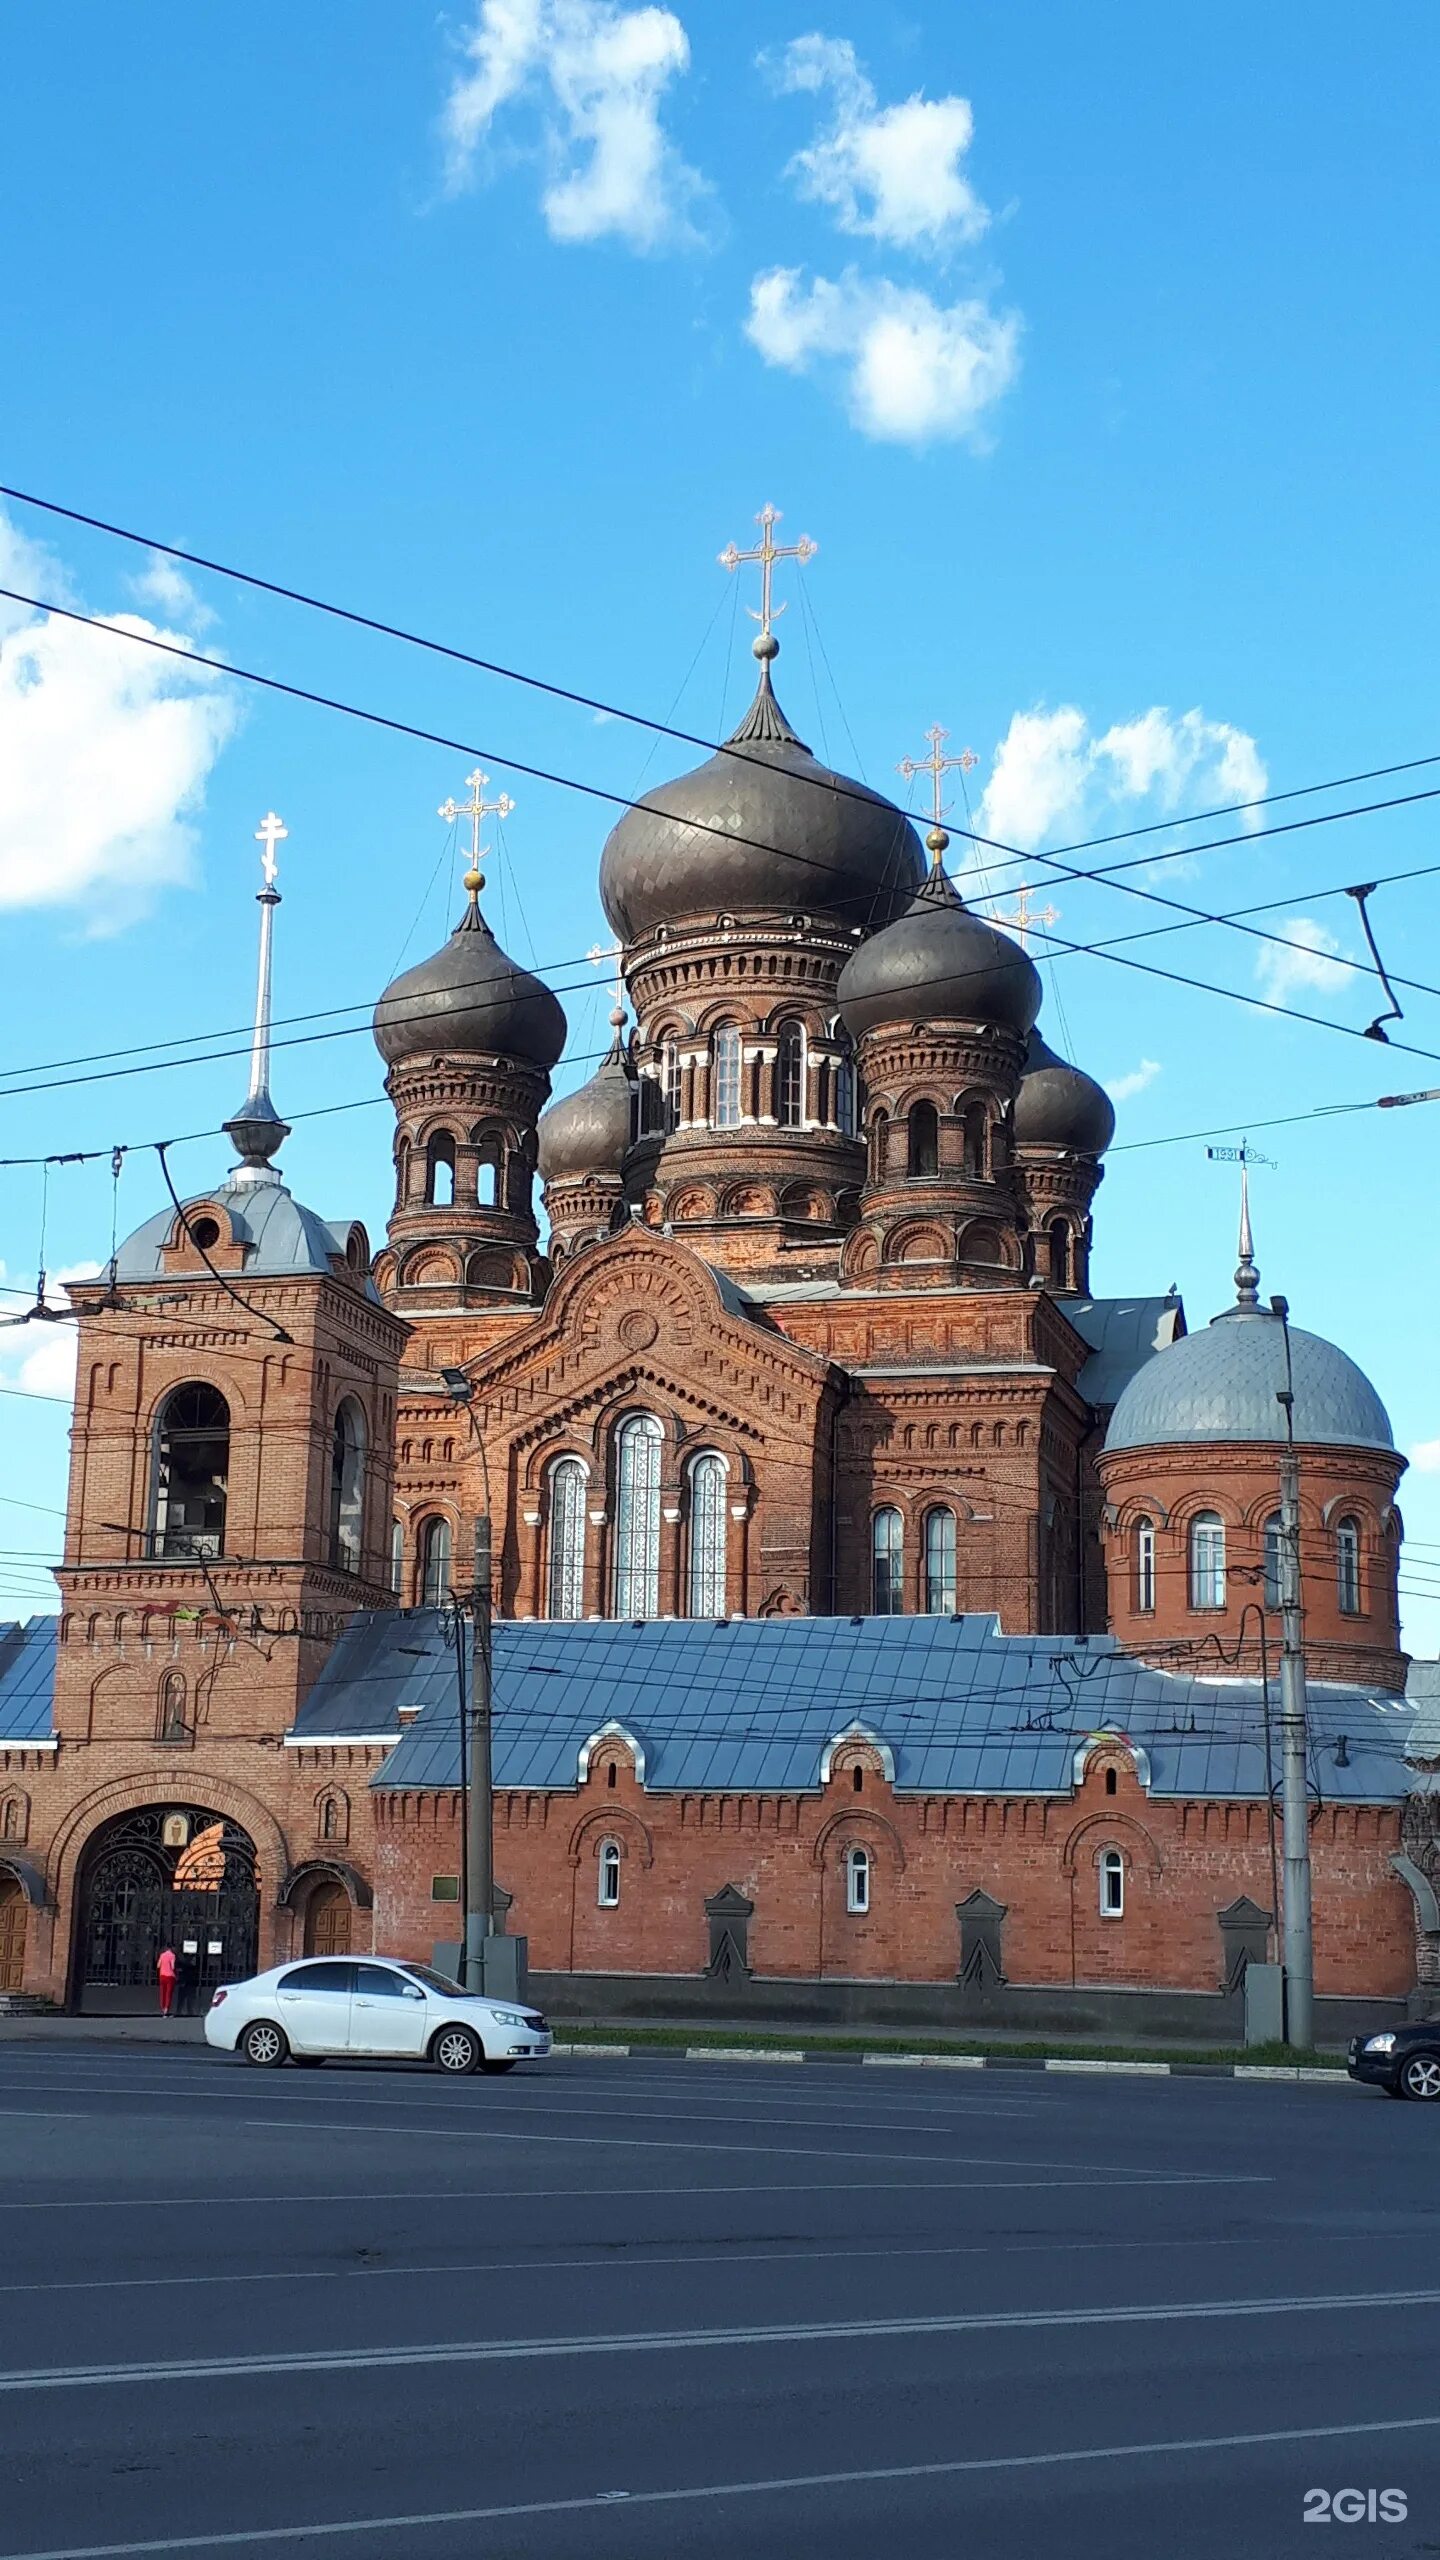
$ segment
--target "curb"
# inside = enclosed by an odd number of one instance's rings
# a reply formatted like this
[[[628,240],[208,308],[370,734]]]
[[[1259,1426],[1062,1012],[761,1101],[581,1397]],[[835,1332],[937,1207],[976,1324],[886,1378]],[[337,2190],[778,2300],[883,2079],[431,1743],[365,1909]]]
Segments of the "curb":
[[[795,2065],[810,2063],[919,2070],[1001,2071],[1139,2078],[1177,2077],[1250,2082],[1358,2087],[1343,2069],[1320,2066],[1251,2066],[1221,2063],[1010,2056],[1003,2054],[959,2055],[878,2051],[837,2051],[825,2048],[678,2047],[556,2041],[551,2048],[554,2056]]]

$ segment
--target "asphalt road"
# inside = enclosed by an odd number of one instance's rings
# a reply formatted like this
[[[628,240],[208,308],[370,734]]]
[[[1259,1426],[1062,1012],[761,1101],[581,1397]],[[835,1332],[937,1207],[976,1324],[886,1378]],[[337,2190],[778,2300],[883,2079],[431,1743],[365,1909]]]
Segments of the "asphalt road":
[[[320,2560],[719,2560],[857,2560],[894,2547],[919,2560],[1313,2554],[1307,2491],[1403,2490],[1406,2520],[1357,2524],[1362,2550],[1440,2552],[1440,2113],[1348,2089],[671,2061],[568,2061],[457,2085],[386,2066],[260,2073],[204,2051],[6,2044],[0,2069],[0,2560],[121,2560],[121,2555],[314,2552]]]

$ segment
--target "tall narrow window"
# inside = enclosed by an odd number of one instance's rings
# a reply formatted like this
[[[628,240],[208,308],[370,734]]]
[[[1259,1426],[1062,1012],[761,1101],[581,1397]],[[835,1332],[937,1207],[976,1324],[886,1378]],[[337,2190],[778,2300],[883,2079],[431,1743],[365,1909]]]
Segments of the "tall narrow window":
[[[986,1157],[988,1126],[983,1106],[972,1105],[963,1116],[963,1147],[965,1170],[973,1179],[984,1179],[986,1172]]]
[[[330,1560],[333,1567],[353,1575],[361,1571],[366,1438],[363,1414],[357,1400],[347,1397],[338,1408],[332,1436],[329,1536]]]
[[[933,1103],[921,1101],[912,1105],[908,1120],[908,1173],[913,1178],[933,1176],[938,1173],[938,1113]]]
[[[492,1141],[477,1161],[477,1204],[484,1209],[500,1205],[500,1161],[498,1147]]]
[[[712,1078],[711,1121],[716,1128],[736,1127],[740,1123],[742,1111],[742,1042],[739,1026],[727,1024],[719,1026],[713,1035],[711,1072]]]
[[[225,1398],[215,1387],[196,1381],[175,1388],[166,1399],[159,1414],[156,1433],[153,1511],[155,1553],[163,1558],[219,1556],[224,1547],[231,1415]]]
[[[1224,1608],[1226,1595],[1226,1546],[1224,1524],[1217,1513],[1201,1512],[1191,1522],[1189,1545],[1190,1604],[1193,1610]]]
[[[856,1126],[856,1074],[853,1056],[847,1052],[842,1052],[836,1068],[836,1098],[835,1117],[841,1134],[854,1135]]]
[[[582,1459],[568,1455],[557,1460],[549,1471],[548,1617],[575,1622],[584,1615],[584,1581],[588,1476]]]
[[[661,1085],[664,1106],[662,1124],[665,1129],[674,1130],[680,1125],[682,1104],[683,1074],[678,1043],[674,1038],[667,1038],[663,1044],[661,1067]]]
[[[1135,1540],[1135,1605],[1138,1613],[1153,1613],[1156,1603],[1156,1536],[1154,1523],[1148,1518],[1142,1518],[1136,1523]]]
[[[433,1608],[443,1607],[449,1598],[451,1582],[452,1532],[448,1520],[435,1516],[425,1523],[420,1539],[420,1605]]]
[[[846,1907],[849,1914],[863,1916],[870,1911],[871,1867],[870,1854],[864,1846],[854,1846],[848,1852],[846,1858]]]
[[[957,1594],[956,1549],[956,1516],[947,1506],[934,1506],[924,1516],[924,1607],[927,1614],[953,1614],[956,1608]]]
[[[161,1684],[159,1705],[158,1738],[163,1742],[176,1742],[188,1739],[188,1727],[186,1717],[186,1684],[183,1674],[172,1670],[165,1674]]]
[[[1051,1222],[1047,1232],[1049,1276],[1052,1286],[1063,1289],[1068,1287],[1070,1278],[1070,1230],[1065,1220],[1057,1218]]]
[[[614,1908],[619,1905],[621,1892],[621,1854],[618,1842],[608,1838],[601,1844],[598,1860],[597,1900],[600,1908]]]
[[[725,1460],[718,1452],[703,1452],[696,1456],[689,1469],[689,1556],[688,1595],[689,1615],[694,1618],[724,1618],[727,1606],[726,1539],[728,1472]]]
[[[888,1116],[883,1109],[877,1108],[870,1123],[869,1138],[869,1177],[872,1182],[882,1182],[887,1171],[888,1131]]]
[[[429,1205],[453,1206],[455,1195],[456,1151],[454,1137],[442,1131],[432,1138],[427,1149],[427,1165],[426,1200]]]
[[[642,1414],[629,1417],[620,1427],[615,1442],[615,1511],[612,1613],[617,1619],[649,1619],[659,1614],[660,1473],[663,1438],[660,1422],[652,1415]]]
[[[887,1506],[874,1513],[872,1524],[872,1609],[875,1614],[900,1614],[903,1610],[903,1521],[899,1509]]]
[[[1122,1853],[1115,1848],[1103,1851],[1099,1865],[1100,1911],[1103,1917],[1120,1918],[1124,1911],[1124,1863]]]
[[[804,1118],[806,1057],[804,1028],[798,1021],[788,1020],[781,1024],[778,1035],[775,1073],[776,1083],[776,1117],[780,1126],[794,1128],[803,1126]]]
[[[397,1518],[392,1521],[390,1548],[390,1578],[392,1590],[399,1595],[403,1586],[405,1536],[403,1521]]]
[[[1263,1602],[1266,1610],[1280,1611],[1284,1598],[1284,1572],[1281,1516],[1277,1511],[1265,1520],[1263,1532]]]
[[[1348,1517],[1339,1523],[1337,1530],[1337,1584],[1339,1607],[1344,1614],[1359,1614],[1361,1609],[1360,1572],[1360,1533],[1358,1521]]]

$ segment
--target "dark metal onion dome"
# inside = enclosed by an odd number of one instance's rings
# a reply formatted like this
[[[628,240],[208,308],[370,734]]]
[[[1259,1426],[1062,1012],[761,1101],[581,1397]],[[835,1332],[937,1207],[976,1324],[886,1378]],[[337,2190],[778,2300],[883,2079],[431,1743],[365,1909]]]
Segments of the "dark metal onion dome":
[[[865,943],[845,965],[836,994],[846,1026],[856,1038],[873,1029],[949,1020],[1000,1026],[1025,1034],[1029,1031],[1041,1006],[1041,981],[1021,945],[965,905],[938,859],[948,840],[937,827],[930,840],[937,859],[904,915]]]
[[[388,1065],[431,1054],[484,1054],[517,1059],[547,1070],[559,1060],[567,1032],[563,1010],[549,987],[502,952],[479,910],[480,874],[466,874],[469,903],[458,927],[440,951],[394,978],[376,1005],[373,1027],[376,1044]]]
[[[1052,1147],[1099,1158],[1113,1141],[1116,1124],[1114,1108],[1107,1093],[1090,1075],[1054,1053],[1038,1030],[1032,1028],[1014,1110],[1014,1134],[1016,1145]]]
[[[923,858],[917,835],[902,812],[883,796],[826,768],[792,731],[772,692],[769,663],[777,644],[765,633],[753,644],[762,664],[754,703],[724,748],[693,771],[656,787],[620,819],[604,846],[600,870],[601,904],[616,935],[628,945],[657,928],[727,915],[808,913],[868,931],[902,914],[923,877]]]
[[[619,1174],[632,1129],[633,1088],[620,1035],[624,1019],[623,1010],[610,1015],[616,1034],[610,1050],[594,1076],[572,1093],[551,1104],[540,1116],[538,1124],[538,1166],[543,1181],[548,1185],[595,1175]]]

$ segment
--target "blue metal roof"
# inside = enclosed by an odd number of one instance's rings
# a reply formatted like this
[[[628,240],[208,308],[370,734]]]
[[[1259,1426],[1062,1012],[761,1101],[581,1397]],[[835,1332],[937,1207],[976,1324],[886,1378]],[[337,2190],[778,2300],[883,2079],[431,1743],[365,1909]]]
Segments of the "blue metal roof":
[[[1236,1306],[1198,1332],[1158,1352],[1131,1381],[1118,1400],[1105,1440],[1106,1451],[1213,1440],[1277,1443],[1286,1435],[1277,1393],[1286,1387],[1285,1335],[1279,1320],[1265,1309]],[[1393,1450],[1389,1418],[1374,1387],[1350,1357],[1324,1339],[1291,1325],[1288,1333],[1293,1370],[1295,1438],[1302,1443]]]
[[[1127,1385],[1154,1355],[1185,1335],[1185,1314],[1177,1294],[1168,1296],[1115,1299],[1063,1299],[1058,1302],[1067,1320],[1090,1347],[1091,1354],[1077,1380],[1079,1391],[1094,1408],[1113,1408]]]
[[[1095,1731],[1120,1729],[1146,1753],[1155,1796],[1264,1799],[1267,1786],[1263,1704],[1258,1684],[1152,1671],[1117,1650],[1111,1638],[1005,1637],[992,1616],[957,1617],[496,1624],[494,1632],[494,1776],[502,1788],[574,1789],[583,1745],[608,1723],[620,1725],[642,1750],[646,1790],[801,1791],[819,1789],[826,1745],[859,1725],[889,1751],[900,1789],[975,1794],[1069,1794],[1076,1782],[1076,1753]],[[1403,1752],[1414,1711],[1401,1698],[1318,1682],[1311,1687],[1312,1787],[1325,1800],[1395,1802],[1407,1791]],[[372,1783],[381,1788],[452,1787],[459,1781],[454,1663],[437,1661],[425,1711],[404,1733]],[[366,1729],[335,1696],[336,1731]],[[372,1702],[388,1679],[379,1661],[371,1664]]]
[[[449,1705],[455,1696],[456,1665],[450,1611],[424,1610],[355,1613],[328,1656],[317,1681],[298,1712],[290,1734],[296,1739],[393,1737],[402,1730],[402,1710]]]
[[[52,1706],[58,1635],[58,1617],[51,1615],[0,1625],[0,1748],[48,1741],[52,1735]]]

